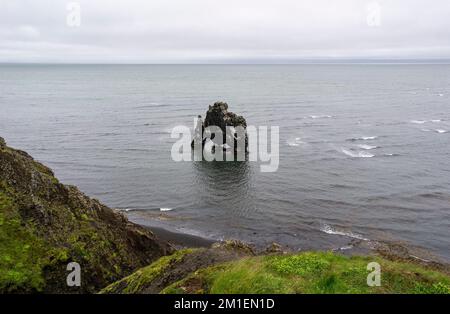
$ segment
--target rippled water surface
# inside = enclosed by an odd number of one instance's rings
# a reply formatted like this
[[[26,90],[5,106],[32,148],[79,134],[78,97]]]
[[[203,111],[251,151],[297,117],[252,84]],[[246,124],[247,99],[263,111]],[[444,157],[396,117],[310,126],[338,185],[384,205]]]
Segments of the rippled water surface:
[[[138,222],[219,239],[232,237],[262,245],[275,241],[295,248],[308,249],[326,249],[347,246],[352,240],[383,239],[397,240],[426,248],[450,261],[450,65],[307,65],[285,66],[85,66],[2,65],[0,69],[0,133],[10,145],[25,150],[54,169],[62,182],[79,186],[81,190],[115,208],[128,209],[129,217]],[[175,125],[193,126],[193,117],[205,113],[207,106],[217,100],[228,101],[231,110],[246,117],[248,124],[280,126],[280,166],[276,173],[261,173],[258,163],[174,162],[169,154],[173,143],[169,133]]]

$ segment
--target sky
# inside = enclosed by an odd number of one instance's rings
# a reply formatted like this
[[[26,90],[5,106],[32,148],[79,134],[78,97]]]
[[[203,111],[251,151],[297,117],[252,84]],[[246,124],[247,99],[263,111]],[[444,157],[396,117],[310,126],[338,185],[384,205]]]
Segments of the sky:
[[[308,60],[387,59],[450,59],[450,0],[380,0],[376,1],[354,0],[228,0],[224,1],[210,0],[82,0],[76,1],[54,0],[0,0],[0,62],[5,63],[237,63],[287,63]]]

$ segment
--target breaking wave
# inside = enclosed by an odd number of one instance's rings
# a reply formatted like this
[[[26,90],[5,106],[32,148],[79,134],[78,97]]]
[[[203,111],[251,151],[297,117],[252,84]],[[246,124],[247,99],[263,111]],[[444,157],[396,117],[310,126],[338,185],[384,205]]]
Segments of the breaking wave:
[[[313,119],[328,118],[332,118],[332,116],[330,115],[310,115],[309,117]]]
[[[360,137],[347,139],[350,141],[354,141],[369,140],[374,140],[378,138],[378,136],[363,136],[365,137]]]
[[[304,142],[300,140],[302,139],[300,137],[296,137],[294,140],[290,140],[286,141],[287,145],[289,146],[296,147],[294,146],[299,146],[300,144],[304,144]]]
[[[369,145],[363,144],[357,146],[359,147],[359,148],[367,150],[370,150],[378,148],[378,146]]]
[[[127,212],[135,210],[136,209],[128,208],[116,208],[116,210],[120,211]]]
[[[365,241],[369,241],[370,240],[366,238],[361,235],[350,232],[346,232],[333,229],[330,225],[326,224],[325,224],[319,229],[323,232],[328,234],[345,236],[348,237]]]
[[[367,152],[361,151],[355,152],[342,148],[342,151],[344,154],[353,158],[370,158],[376,156]]]
[[[412,120],[409,122],[416,124],[424,124],[428,122],[437,123],[439,123],[443,121],[440,119],[433,119],[431,120]]]

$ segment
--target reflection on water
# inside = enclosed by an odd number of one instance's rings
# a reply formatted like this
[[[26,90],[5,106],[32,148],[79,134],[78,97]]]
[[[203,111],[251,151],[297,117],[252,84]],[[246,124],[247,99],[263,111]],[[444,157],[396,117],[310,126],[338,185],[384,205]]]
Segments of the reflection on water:
[[[201,161],[197,162],[192,162],[195,174],[194,181],[194,189],[200,199],[204,202],[213,207],[219,208],[233,214],[244,216],[255,209],[252,190],[252,167],[248,161],[229,161],[225,162],[217,161]]]

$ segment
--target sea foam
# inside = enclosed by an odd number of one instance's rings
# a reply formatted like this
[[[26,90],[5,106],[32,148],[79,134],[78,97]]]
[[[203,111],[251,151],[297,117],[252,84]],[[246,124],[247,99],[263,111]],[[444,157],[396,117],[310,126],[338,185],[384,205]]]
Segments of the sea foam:
[[[363,144],[361,144],[357,146],[359,147],[359,148],[367,150],[370,150],[378,148],[378,146],[369,145]]]
[[[378,138],[378,136],[362,136],[364,137],[360,137],[352,138],[348,139],[348,141],[361,141],[374,140]]]
[[[365,241],[369,241],[370,240],[366,238],[361,235],[350,232],[346,232],[333,229],[330,225],[326,224],[324,224],[320,229],[321,231],[326,233],[329,234],[345,236],[352,238],[361,240]]]
[[[367,152],[361,151],[355,152],[342,148],[342,150],[341,150],[344,154],[353,158],[370,158],[376,156]]]

